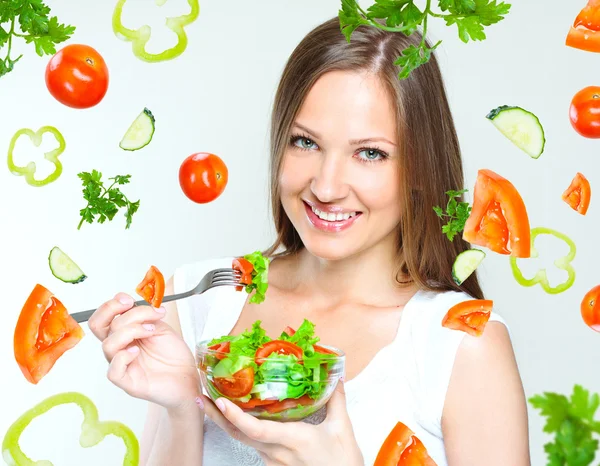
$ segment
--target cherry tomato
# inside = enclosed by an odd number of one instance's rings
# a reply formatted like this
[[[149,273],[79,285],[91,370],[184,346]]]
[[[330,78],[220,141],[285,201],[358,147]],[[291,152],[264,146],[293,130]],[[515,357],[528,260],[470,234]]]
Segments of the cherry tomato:
[[[272,340],[256,350],[255,361],[257,365],[261,365],[263,363],[262,359],[267,357],[274,352],[285,355],[295,355],[298,359],[302,359],[303,355],[303,350],[297,344],[282,340]]]
[[[302,397],[295,399],[287,399],[280,401],[276,401],[275,403],[269,404],[263,407],[266,411],[272,414],[278,413],[285,410],[298,407],[296,405],[308,406],[314,403],[316,401],[307,395],[303,395]]]
[[[180,166],[179,175],[180,186],[185,195],[194,202],[201,204],[211,202],[221,195],[227,185],[228,179],[228,170],[223,160],[216,155],[208,153],[196,153],[187,157]]]
[[[252,367],[248,367],[238,371],[231,376],[233,377],[214,377],[213,383],[219,392],[228,397],[234,398],[238,398],[246,396],[251,392],[254,382],[254,371]]]
[[[597,285],[586,293],[581,303],[581,312],[584,322],[592,329],[600,333],[600,305],[599,301],[600,295],[600,285]]]
[[[572,126],[579,134],[587,138],[600,138],[600,86],[588,86],[577,93],[573,98],[570,106],[569,115]]]
[[[45,82],[50,93],[56,100],[69,107],[81,109],[92,107],[98,104],[104,97],[107,91],[109,82],[109,73],[108,68],[102,56],[92,47],[79,44],[71,44],[58,51],[48,62],[45,73]]]

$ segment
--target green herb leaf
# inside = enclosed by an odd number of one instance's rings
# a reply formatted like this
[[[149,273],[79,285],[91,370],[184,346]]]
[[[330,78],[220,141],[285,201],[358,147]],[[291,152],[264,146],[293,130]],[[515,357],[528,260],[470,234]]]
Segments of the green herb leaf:
[[[461,198],[464,193],[469,190],[464,189],[459,191],[450,190],[445,193],[449,196],[445,211],[439,206],[434,206],[433,209],[437,216],[442,219],[448,219],[446,224],[442,226],[442,233],[446,235],[448,240],[452,241],[456,235],[463,231],[467,220],[470,215],[472,209],[468,202],[458,201],[455,198]]]

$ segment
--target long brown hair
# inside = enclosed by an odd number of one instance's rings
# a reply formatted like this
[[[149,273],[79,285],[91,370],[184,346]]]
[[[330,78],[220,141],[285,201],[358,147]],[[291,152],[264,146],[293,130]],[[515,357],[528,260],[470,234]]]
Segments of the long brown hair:
[[[463,183],[462,163],[458,139],[437,60],[433,53],[429,62],[413,71],[408,79],[399,80],[399,68],[393,63],[408,45],[418,45],[422,37],[416,32],[407,37],[401,33],[386,32],[371,26],[362,26],[355,30],[349,44],[340,30],[339,18],[335,17],[318,26],[306,35],[292,53],[285,67],[276,94],[271,119],[271,207],[277,234],[276,240],[266,253],[271,256],[290,255],[304,248],[301,239],[284,211],[280,198],[279,175],[293,122],[310,89],[323,74],[332,71],[370,72],[379,76],[388,89],[396,105],[401,158],[400,177],[402,192],[402,215],[399,227],[399,267],[397,277],[399,283],[413,282],[422,288],[432,290],[461,290],[478,299],[484,298],[475,272],[459,287],[452,278],[452,265],[458,254],[470,248],[458,234],[451,242],[441,232],[442,223],[433,210],[433,206],[445,206],[448,200],[445,191],[462,189]]]

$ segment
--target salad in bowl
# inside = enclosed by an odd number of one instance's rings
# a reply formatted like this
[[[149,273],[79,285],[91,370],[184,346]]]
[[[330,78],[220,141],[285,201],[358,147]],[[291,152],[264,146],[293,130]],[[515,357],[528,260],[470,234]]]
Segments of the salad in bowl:
[[[282,421],[297,421],[306,418],[324,406],[330,398],[345,369],[345,355],[341,350],[325,345],[318,345],[319,338],[315,334],[315,325],[306,319],[297,330],[288,327],[275,339],[269,338],[258,319],[252,327],[239,335],[228,335],[198,343],[196,347],[196,358],[203,386],[213,401],[220,397],[226,397],[246,412],[258,418]]]

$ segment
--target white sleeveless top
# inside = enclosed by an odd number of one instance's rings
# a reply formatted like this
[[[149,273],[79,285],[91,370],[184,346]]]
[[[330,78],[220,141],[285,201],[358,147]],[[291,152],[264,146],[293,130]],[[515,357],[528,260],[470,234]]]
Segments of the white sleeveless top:
[[[411,429],[424,445],[437,466],[447,466],[441,423],[444,402],[456,353],[465,332],[442,327],[441,322],[448,309],[458,303],[471,298],[468,294],[454,291],[442,292],[419,291],[412,297],[403,310],[395,340],[381,350],[355,378],[345,383],[347,407],[358,444],[364,457],[365,465],[372,465],[385,439],[399,420]],[[238,292],[232,287],[218,287],[203,294],[177,301],[177,306],[184,339],[194,353],[196,342],[227,335],[236,324],[248,296],[245,291]],[[204,466],[259,466],[265,464],[255,450],[232,438],[205,415],[204,430]],[[174,293],[180,293],[193,288],[209,270],[230,267],[233,257],[195,262],[181,266],[174,272]],[[326,406],[303,422],[321,423],[326,414]],[[488,320],[506,323],[494,310]]]

